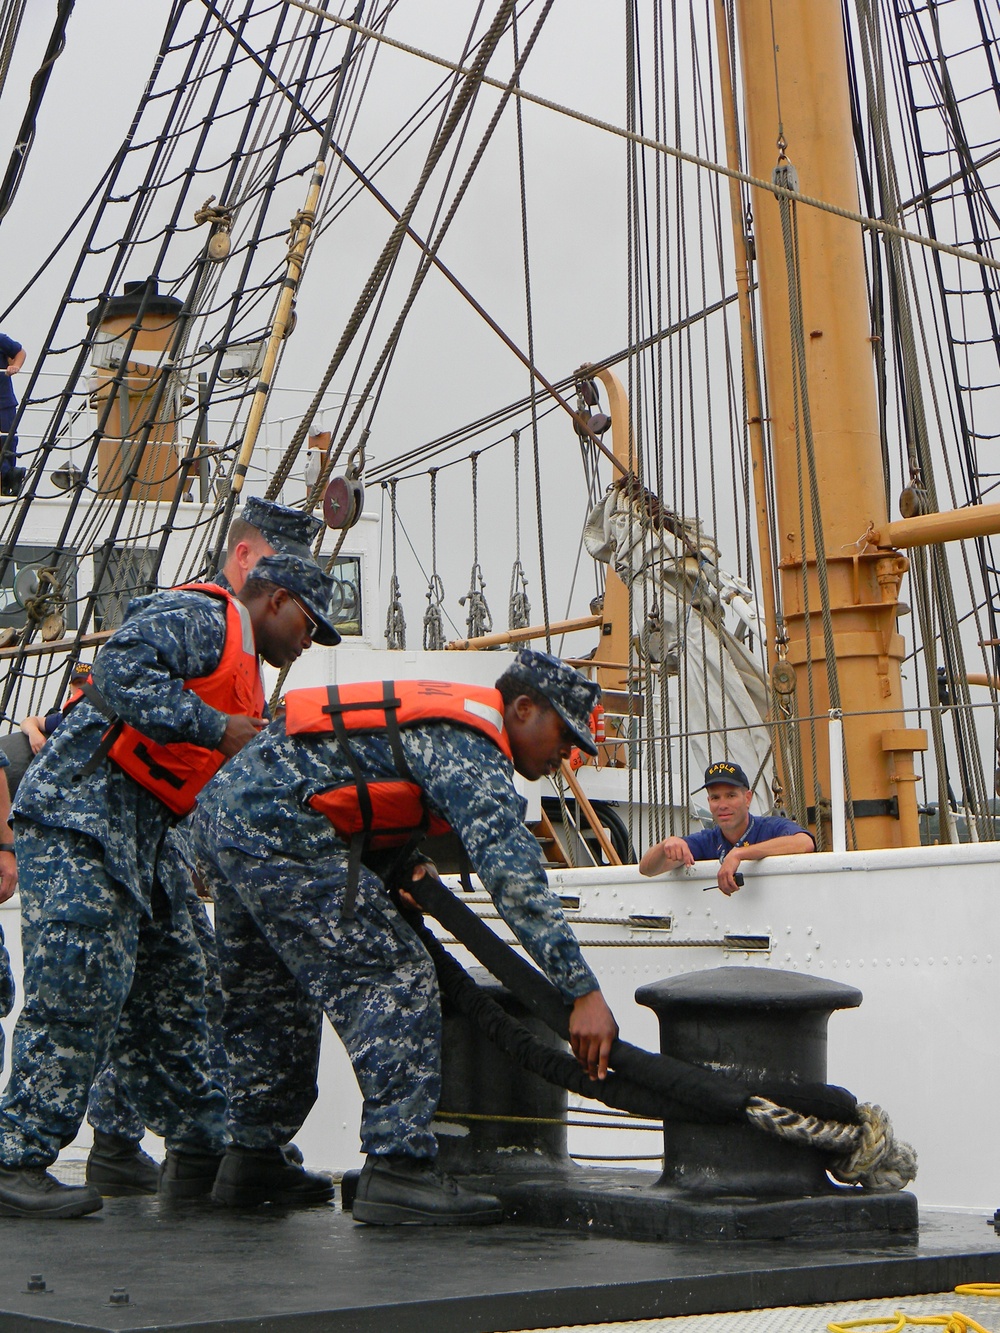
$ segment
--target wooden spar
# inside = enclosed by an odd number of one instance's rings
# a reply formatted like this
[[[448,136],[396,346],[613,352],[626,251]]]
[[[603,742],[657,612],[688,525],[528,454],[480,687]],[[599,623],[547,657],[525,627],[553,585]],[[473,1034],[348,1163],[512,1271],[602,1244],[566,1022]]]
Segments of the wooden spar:
[[[866,529],[884,532],[887,525],[861,229],[856,224],[817,209],[797,208],[797,264],[788,265],[779,202],[762,191],[753,200],[777,519],[781,606],[789,637],[788,654],[804,698],[807,672],[812,669],[815,714],[832,707],[826,661],[825,621],[811,508],[807,440],[792,355],[789,279],[797,281],[802,311],[801,344],[815,452],[816,492],[821,499],[830,638],[836,663],[858,847],[898,847],[913,840],[916,820],[914,783],[906,776],[913,757],[898,744],[908,734],[915,750],[927,742],[923,733],[904,729],[900,665],[905,646],[896,628],[899,583],[908,566],[905,556],[858,543]],[[857,210],[858,198],[841,0],[734,0],[740,37],[750,174],[770,179],[783,145],[802,193]],[[806,777],[808,805],[828,794],[829,746],[825,727],[815,730],[816,771]],[[800,725],[803,755],[812,754],[807,722]],[[906,811],[902,819],[891,815],[893,796]]]
[[[17,657],[39,656],[50,653],[75,651],[80,648],[98,645],[106,641],[114,631],[106,630],[62,638],[58,640],[37,642],[24,646],[15,646],[0,649],[0,661],[13,659]]]
[[[238,461],[234,470],[231,487],[237,495],[241,492],[269,396],[271,382],[282,342],[290,330],[294,300],[303,266],[307,247],[314,223],[325,172],[325,162],[319,159],[315,164],[308,188],[305,206],[293,220],[286,263],[286,275],[280,291],[276,312],[259,377],[249,411]]]
[[[460,651],[484,649],[545,637],[547,633],[553,635],[568,633],[576,630],[596,627],[602,623],[602,617],[597,614],[568,620],[504,631],[500,631],[470,639],[450,641],[445,648],[450,651]]]
[[[584,792],[570,764],[564,759],[561,766],[564,779],[572,792],[580,811],[584,816],[595,835],[608,863],[612,865],[621,865],[622,861],[609,839],[592,804]]]
[[[605,690],[619,691],[628,690],[628,671],[616,665],[628,661],[631,632],[628,589],[609,563],[606,573],[602,615],[601,633],[593,659],[597,666],[597,683]],[[628,399],[623,384],[611,370],[603,369],[591,372],[589,367],[583,366],[580,375],[590,373],[604,385],[608,402],[608,414],[611,418],[612,446],[614,455],[625,477],[634,472],[634,444]]]
[[[863,535],[870,545],[878,547],[906,547],[936,544],[949,541],[970,539],[1000,533],[1000,504],[970,506],[964,509],[942,512],[935,512],[887,522]]]

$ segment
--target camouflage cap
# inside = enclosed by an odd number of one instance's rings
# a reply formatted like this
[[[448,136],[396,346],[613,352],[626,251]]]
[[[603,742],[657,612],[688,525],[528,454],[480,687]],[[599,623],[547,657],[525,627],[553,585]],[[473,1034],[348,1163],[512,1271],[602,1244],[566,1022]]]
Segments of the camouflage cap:
[[[506,675],[535,689],[546,698],[572,733],[578,746],[589,755],[596,756],[597,748],[589,719],[601,696],[600,687],[553,655],[537,650],[525,648],[519,651]]]
[[[323,646],[334,646],[342,640],[330,616],[330,605],[334,581],[311,557],[307,559],[283,551],[259,559],[247,576],[247,583],[254,581],[268,581],[284,589],[294,596],[315,624],[310,636],[314,642]]]
[[[239,517],[259,530],[276,552],[287,553],[305,559],[312,559],[310,547],[324,525],[321,520],[305,513],[259,497],[250,497],[245,501]]]
[[[726,784],[750,789],[751,785],[742,767],[737,764],[727,761],[720,761],[709,765],[705,772],[703,784],[705,788],[715,784]]]

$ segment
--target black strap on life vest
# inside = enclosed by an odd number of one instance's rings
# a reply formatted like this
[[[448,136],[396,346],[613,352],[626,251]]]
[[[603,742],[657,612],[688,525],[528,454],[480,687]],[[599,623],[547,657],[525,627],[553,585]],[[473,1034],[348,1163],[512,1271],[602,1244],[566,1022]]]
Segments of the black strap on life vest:
[[[107,758],[110,751],[124,727],[124,722],[119,716],[106,702],[90,677],[79,686],[81,695],[111,723],[94,752],[79,773],[75,775],[75,780],[86,778],[93,774]]]
[[[159,763],[152,755],[144,742],[140,742],[135,747],[133,752],[135,756],[148,770],[152,779],[163,782],[177,790],[181,790],[184,786],[184,780]]]
[[[349,848],[347,879],[341,914],[343,920],[353,920],[362,860],[369,846],[373,829],[373,808],[367,780],[350,746],[349,733],[344,721],[344,714],[353,711],[369,711],[381,705],[384,717],[385,731],[397,773],[404,780],[417,785],[408,766],[402,745],[397,713],[402,704],[394,690],[392,681],[382,681],[382,701],[364,700],[345,703],[341,701],[339,687],[332,685],[327,687],[328,701],[322,711],[330,716],[334,734],[349,765],[356,790],[363,828],[352,836]],[[425,806],[422,824],[412,832],[392,865],[401,864],[420,842],[429,824],[429,816]]]

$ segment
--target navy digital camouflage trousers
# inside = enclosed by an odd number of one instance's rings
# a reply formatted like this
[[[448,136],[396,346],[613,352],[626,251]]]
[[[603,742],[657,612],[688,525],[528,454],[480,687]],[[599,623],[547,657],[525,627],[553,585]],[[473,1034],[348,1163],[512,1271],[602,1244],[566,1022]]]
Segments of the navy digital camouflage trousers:
[[[25,967],[23,1007],[14,1030],[10,1079],[0,1106],[0,1161],[8,1166],[47,1166],[76,1135],[83,1119],[94,1076],[111,1058],[141,1122],[162,1136],[170,1148],[202,1153],[221,1153],[226,1143],[224,1090],[211,1072],[204,993],[205,965],[189,914],[157,892],[151,920],[125,888],[106,874],[101,846],[82,834],[18,819],[16,829]]]
[[[15,985],[9,957],[5,944],[2,928],[0,928],[0,1018],[5,1017],[9,1014],[13,1006],[15,998]],[[0,1029],[0,1070],[4,1069],[5,1037],[2,1029]]]
[[[433,964],[416,935],[392,905],[379,879],[362,867],[354,920],[340,921],[346,874],[346,855],[313,862],[275,855],[263,860],[230,848],[199,844],[202,871],[215,899],[216,933],[225,1003],[224,1023],[229,1061],[230,1129],[235,1142],[255,1149],[284,1144],[296,1133],[315,1100],[322,1012],[327,1014],[349,1053],[364,1099],[360,1142],[365,1153],[435,1157],[438,1147],[430,1126],[440,1098],[440,1002]]]
[[[204,958],[206,971],[205,998],[209,1031],[211,1068],[216,1078],[225,1086],[227,1062],[222,1027],[223,1002],[214,931],[205,906],[191,885],[186,901],[193,928]],[[108,1063],[97,1077],[90,1092],[86,1120],[95,1131],[138,1142],[144,1136],[145,1127],[112,1063]]]

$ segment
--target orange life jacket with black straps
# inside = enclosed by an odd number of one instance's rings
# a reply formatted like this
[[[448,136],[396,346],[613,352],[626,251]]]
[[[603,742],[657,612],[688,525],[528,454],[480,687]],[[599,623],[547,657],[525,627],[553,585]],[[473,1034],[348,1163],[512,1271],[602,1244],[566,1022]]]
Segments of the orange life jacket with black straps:
[[[108,757],[144,788],[154,794],[173,812],[183,817],[195,807],[197,795],[223,764],[225,758],[220,751],[186,742],[156,743],[116,716],[84,771],[85,776]],[[209,706],[227,714],[261,717],[264,709],[265,697],[252,629],[244,608],[228,590],[209,582],[181,585],[173,591],[192,591],[218,598],[226,603],[226,637],[218,666],[207,676],[186,680],[183,687],[192,691]],[[91,680],[82,686],[82,695],[108,716],[110,712]]]
[[[352,772],[353,784],[341,784],[311,796],[309,806],[326,816],[350,847],[347,890],[342,916],[351,918],[359,866],[365,851],[399,847],[403,856],[426,834],[436,835],[451,831],[447,820],[429,810],[422,790],[410,774],[400,740],[400,730],[427,722],[452,722],[476,731],[496,745],[507,758],[513,758],[504,722],[504,705],[497,689],[423,679],[358,683],[290,691],[285,698],[285,726],[287,735],[335,735]],[[385,733],[399,778],[369,782],[350,749],[350,733]]]

